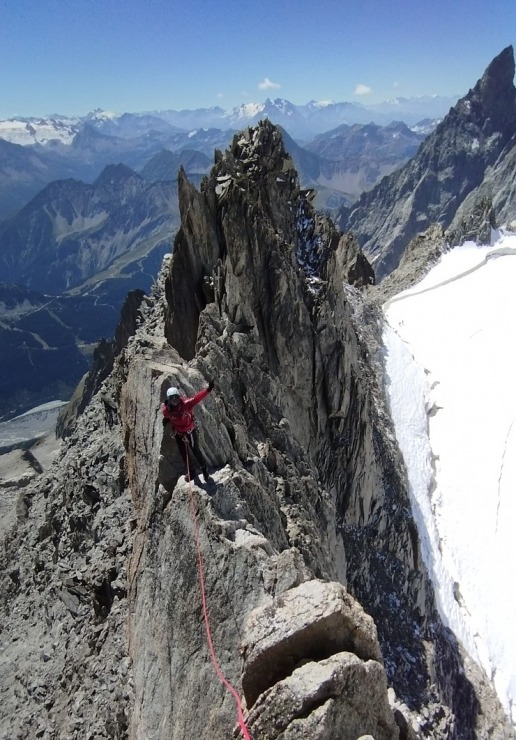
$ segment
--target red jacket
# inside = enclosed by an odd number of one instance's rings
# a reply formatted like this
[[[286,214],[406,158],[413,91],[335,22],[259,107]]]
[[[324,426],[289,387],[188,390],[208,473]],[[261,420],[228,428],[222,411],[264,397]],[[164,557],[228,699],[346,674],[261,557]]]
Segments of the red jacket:
[[[205,398],[209,394],[209,389],[205,388],[200,391],[191,398],[185,398],[181,397],[180,403],[173,407],[168,407],[166,403],[163,403],[161,408],[164,417],[171,422],[174,432],[178,434],[185,434],[192,431],[195,427],[195,421],[192,411],[193,407]]]

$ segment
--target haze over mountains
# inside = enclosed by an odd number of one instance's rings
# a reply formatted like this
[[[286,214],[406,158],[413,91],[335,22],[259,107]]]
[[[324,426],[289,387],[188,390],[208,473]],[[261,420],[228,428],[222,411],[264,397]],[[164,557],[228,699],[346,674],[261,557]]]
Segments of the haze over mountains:
[[[416,98],[397,98],[371,106],[348,102],[311,101],[305,105],[297,105],[280,98],[273,100],[268,99],[263,103],[247,103],[230,110],[217,107],[189,110],[154,111],[143,113],[127,112],[120,114],[97,110],[83,117],[72,117],[55,114],[44,117],[24,117],[7,119],[0,122],[0,138],[20,145],[45,144],[51,141],[70,144],[77,133],[87,126],[91,126],[105,135],[126,138],[134,138],[145,133],[156,132],[190,131],[201,128],[209,129],[234,130],[257,123],[261,119],[267,118],[288,130],[290,135],[298,139],[306,139],[343,124],[349,125],[374,123],[385,126],[395,120],[404,122],[409,126],[414,126],[426,119],[441,119],[457,101],[458,95],[452,98],[441,96],[424,96]]]
[[[298,107],[285,99],[267,100],[262,104],[246,104],[229,111],[218,108],[191,110],[115,114],[99,110],[85,116],[73,118],[55,115],[44,118],[23,118],[0,121],[0,218],[11,215],[51,181],[70,177],[91,183],[107,165],[122,163],[139,172],[154,156],[165,150],[191,160],[195,153],[197,162],[189,161],[186,169],[189,174],[208,172],[215,149],[225,149],[236,131],[265,117],[284,128],[297,144],[309,146],[311,140],[327,132],[329,138],[333,140],[332,130],[338,128],[340,147],[332,146],[332,157],[313,151],[323,160],[319,167],[326,171],[335,157],[340,163],[354,156],[354,143],[346,143],[344,135],[345,127],[351,127],[351,139],[362,125],[372,125],[380,130],[396,121],[403,121],[407,127],[413,127],[417,145],[449,109],[454,99],[436,97],[431,98],[398,99],[370,108],[353,103],[311,103]],[[386,174],[413,154],[415,149],[402,150],[392,133],[385,132],[391,144],[387,163],[383,162],[382,155],[378,153],[378,170],[353,183],[348,191],[342,189],[340,180],[325,173],[318,184],[323,190],[328,189],[340,195],[340,201],[353,200],[363,191],[359,188],[373,186],[380,174]],[[351,169],[360,169],[360,163],[356,160],[348,164]],[[175,177],[177,167],[172,167],[171,176]]]

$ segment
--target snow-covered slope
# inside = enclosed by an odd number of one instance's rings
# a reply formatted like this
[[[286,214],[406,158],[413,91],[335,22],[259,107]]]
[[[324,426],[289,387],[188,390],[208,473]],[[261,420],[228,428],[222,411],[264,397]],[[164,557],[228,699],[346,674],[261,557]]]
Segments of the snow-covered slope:
[[[54,401],[38,406],[25,413],[5,422],[0,422],[0,455],[7,451],[18,447],[25,448],[31,443],[55,429],[58,415],[65,402],[61,401]]]
[[[391,408],[401,449],[408,469],[414,514],[418,522],[425,559],[433,578],[443,618],[470,653],[487,671],[505,708],[516,725],[516,641],[513,634],[516,611],[516,582],[514,576],[516,549],[514,530],[516,519],[516,344],[513,319],[516,314],[516,235],[504,235],[490,248],[470,243],[447,252],[421,283],[388,301],[384,308],[388,324],[384,336]]]
[[[72,118],[57,116],[46,118],[14,118],[0,121],[0,138],[15,144],[24,145],[40,144],[45,145],[52,141],[67,145],[71,143],[75,135],[82,126],[79,118]]]

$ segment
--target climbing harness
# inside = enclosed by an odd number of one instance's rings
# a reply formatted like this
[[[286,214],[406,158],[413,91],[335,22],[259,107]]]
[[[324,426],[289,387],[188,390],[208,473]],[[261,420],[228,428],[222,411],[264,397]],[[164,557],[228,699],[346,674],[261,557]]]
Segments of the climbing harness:
[[[202,604],[202,610],[206,634],[211,660],[218,678],[225,687],[234,697],[237,707],[237,717],[239,726],[244,740],[252,740],[246,725],[243,713],[241,699],[237,691],[225,676],[220,667],[216,655],[212,638],[207,606],[207,602],[204,577],[204,572],[200,540],[199,527],[193,492],[193,487],[190,475],[188,456],[187,457],[187,479],[190,480],[189,493],[189,498],[190,506],[194,528],[194,533],[197,555],[198,573]]]
[[[198,448],[194,445],[194,441],[192,437],[194,430],[192,430],[183,434],[176,434],[176,440],[179,436],[184,446],[184,452],[186,459],[187,475],[186,480],[190,482],[191,476],[189,465],[191,459],[194,465],[196,461],[202,467],[203,473],[205,469],[203,463],[197,452]]]

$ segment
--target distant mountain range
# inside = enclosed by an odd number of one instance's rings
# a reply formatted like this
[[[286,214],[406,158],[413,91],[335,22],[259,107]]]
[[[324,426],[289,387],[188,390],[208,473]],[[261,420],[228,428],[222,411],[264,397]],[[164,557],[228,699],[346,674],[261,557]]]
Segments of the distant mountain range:
[[[263,103],[246,103],[229,110],[217,107],[188,110],[173,110],[118,114],[106,112],[99,109],[83,117],[53,115],[42,118],[34,117],[18,117],[0,121],[0,139],[20,145],[69,145],[85,127],[90,127],[105,135],[133,139],[143,135],[170,134],[188,131],[194,137],[197,129],[238,130],[266,118],[286,129],[293,138],[305,140],[341,125],[365,124],[374,123],[383,127],[394,121],[402,121],[410,127],[415,126],[425,119],[433,120],[442,118],[455,103],[459,97],[429,96],[408,98],[396,98],[370,106],[350,102],[312,101],[304,105],[296,105],[284,99],[267,100]],[[192,142],[192,148],[201,149]]]
[[[91,290],[90,280],[106,282],[121,278],[127,285],[136,273],[148,272],[155,274],[148,264],[150,256],[157,250],[159,257],[153,261],[153,267],[160,266],[163,253],[171,251],[174,226],[179,218],[176,180],[148,182],[123,164],[108,166],[91,186],[74,180],[62,180],[51,183],[13,217],[0,224],[0,262],[4,281],[54,295],[78,288]]]
[[[150,182],[124,165],[109,165],[92,185],[69,179],[52,182],[15,215],[0,224],[0,418],[57,398],[68,399],[87,368],[93,349],[101,338],[112,338],[120,317],[120,310],[129,291],[150,289],[165,254],[171,252],[179,217],[176,180]]]
[[[122,163],[147,179],[175,180],[179,166],[183,166],[189,177],[207,174],[213,161],[214,150],[227,148],[235,132],[265,116],[281,127],[290,143],[289,148],[304,184],[318,189],[317,207],[333,210],[343,203],[352,203],[363,191],[372,188],[382,176],[391,172],[413,155],[424,138],[437,124],[440,119],[422,119],[412,128],[399,121],[386,124],[353,122],[354,118],[368,118],[362,107],[351,104],[293,106],[286,101],[269,102],[263,106],[245,106],[224,117],[221,110],[168,112],[160,114],[126,114],[114,116],[98,111],[81,119],[48,118],[0,121],[0,220],[14,214],[52,181],[73,179],[88,183],[94,182],[108,165]],[[317,133],[304,142],[294,134],[301,124]],[[219,128],[198,126],[198,123],[219,123]]]

